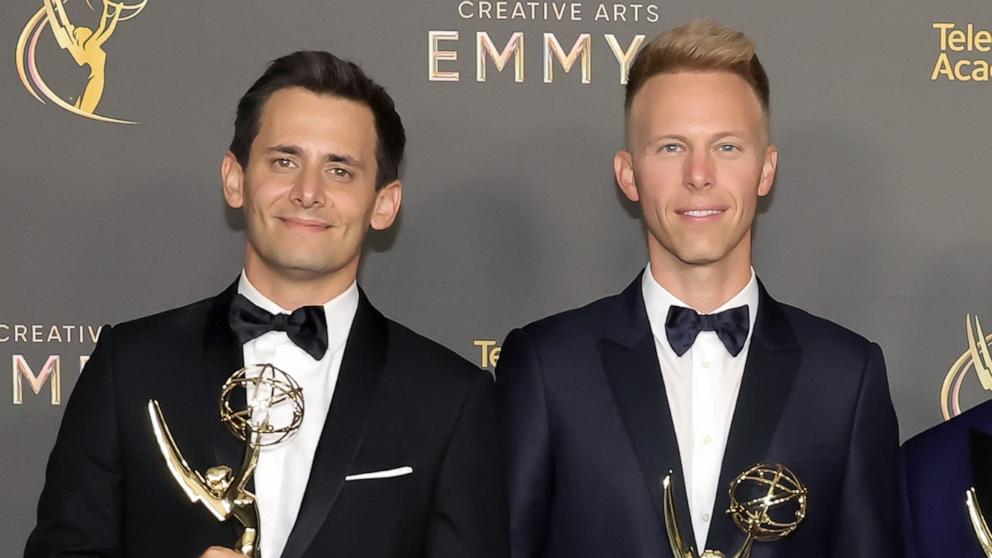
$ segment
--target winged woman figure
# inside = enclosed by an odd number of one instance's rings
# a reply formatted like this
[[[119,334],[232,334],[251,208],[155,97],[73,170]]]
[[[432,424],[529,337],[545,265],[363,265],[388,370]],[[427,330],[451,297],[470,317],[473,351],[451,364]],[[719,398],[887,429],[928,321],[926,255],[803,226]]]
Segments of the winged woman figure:
[[[88,113],[94,113],[103,94],[105,83],[105,73],[107,54],[102,47],[115,31],[126,5],[110,0],[103,0],[103,8],[99,24],[95,31],[87,27],[72,24],[64,8],[64,0],[44,0],[44,4],[52,30],[60,47],[68,51],[78,66],[89,66],[90,73],[84,90],[75,103],[75,107]]]
[[[244,531],[234,547],[249,557],[257,558],[260,540],[258,511],[255,496],[246,486],[257,464],[260,446],[254,438],[247,444],[241,469],[235,474],[229,466],[221,465],[209,468],[204,475],[191,468],[183,457],[174,440],[157,401],[151,399],[148,403],[148,413],[159,448],[173,477],[192,503],[201,502],[218,520],[223,521],[233,516],[243,526]]]

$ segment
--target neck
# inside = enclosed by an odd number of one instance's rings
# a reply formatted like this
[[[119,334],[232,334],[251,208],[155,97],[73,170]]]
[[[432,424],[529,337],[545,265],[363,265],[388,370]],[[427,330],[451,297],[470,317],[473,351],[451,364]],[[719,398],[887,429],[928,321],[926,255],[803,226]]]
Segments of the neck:
[[[320,306],[346,291],[355,281],[357,274],[357,261],[348,267],[328,276],[312,277],[302,273],[298,276],[281,273],[274,273],[255,258],[246,258],[245,273],[252,285],[264,296],[286,310],[292,311],[303,306]]]
[[[750,243],[749,233],[734,250],[721,260],[704,264],[687,263],[677,258],[658,244],[653,238],[649,239],[650,270],[654,279],[667,290],[699,312],[708,313],[720,307],[743,289],[751,279]]]

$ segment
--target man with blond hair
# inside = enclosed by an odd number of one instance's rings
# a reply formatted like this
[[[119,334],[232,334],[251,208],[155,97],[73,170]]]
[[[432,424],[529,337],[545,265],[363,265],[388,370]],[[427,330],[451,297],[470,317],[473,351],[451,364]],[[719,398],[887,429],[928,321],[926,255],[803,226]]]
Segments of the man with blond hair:
[[[769,83],[752,41],[739,32],[701,19],[657,37],[636,56],[625,92],[626,146],[614,156],[615,177],[623,195],[640,206],[647,236],[649,264],[623,292],[512,331],[505,342],[497,371],[511,506],[511,551],[513,558],[657,558],[674,556],[666,531],[662,480],[671,472],[674,507],[685,546],[735,553],[745,540],[728,513],[728,486],[741,472],[760,462],[786,465],[809,490],[807,515],[792,534],[777,542],[754,542],[753,558],[902,557],[898,509],[898,431],[880,347],[847,329],[772,299],[751,266],[751,230],[759,198],[771,192],[779,155],[769,136]],[[790,522],[796,517],[776,509],[774,519]]]

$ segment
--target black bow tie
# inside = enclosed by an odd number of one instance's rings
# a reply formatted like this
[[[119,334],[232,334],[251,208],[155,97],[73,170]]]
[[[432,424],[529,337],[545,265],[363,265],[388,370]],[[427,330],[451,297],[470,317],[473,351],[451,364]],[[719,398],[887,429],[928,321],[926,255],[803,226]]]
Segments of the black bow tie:
[[[270,331],[284,331],[291,341],[309,354],[316,360],[320,360],[326,352],[328,344],[325,312],[323,306],[306,306],[296,309],[290,314],[273,314],[259,307],[239,293],[232,302],[229,317],[229,323],[241,345]]]
[[[701,315],[689,308],[677,306],[670,306],[665,325],[666,335],[670,345],[677,355],[681,357],[693,344],[700,331],[714,331],[722,342],[730,354],[736,357],[741,351],[747,338],[749,327],[749,308],[745,305],[714,314]]]

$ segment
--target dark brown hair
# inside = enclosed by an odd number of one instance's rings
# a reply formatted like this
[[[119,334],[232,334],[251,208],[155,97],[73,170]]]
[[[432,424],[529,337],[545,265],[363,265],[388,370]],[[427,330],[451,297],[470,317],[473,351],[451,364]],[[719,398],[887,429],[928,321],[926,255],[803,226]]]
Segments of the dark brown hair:
[[[291,87],[300,87],[319,94],[325,94],[366,104],[373,113],[377,136],[377,166],[376,187],[381,187],[397,179],[406,141],[404,128],[393,101],[384,88],[368,78],[361,68],[352,62],[343,60],[326,51],[298,51],[272,61],[263,74],[247,91],[238,102],[233,138],[229,148],[243,168],[247,167],[251,145],[259,131],[261,114],[266,102],[275,91]]]

